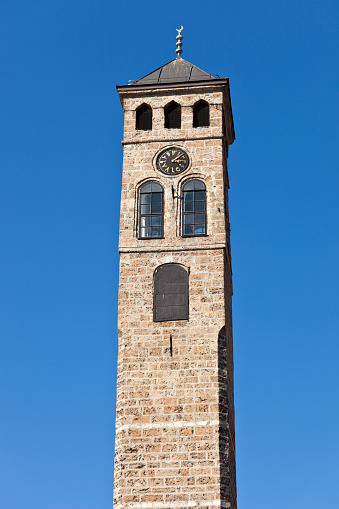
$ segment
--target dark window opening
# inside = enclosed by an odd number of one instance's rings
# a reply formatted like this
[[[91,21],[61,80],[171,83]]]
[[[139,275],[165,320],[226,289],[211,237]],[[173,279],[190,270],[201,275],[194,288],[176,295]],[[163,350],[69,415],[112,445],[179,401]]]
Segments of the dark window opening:
[[[140,190],[139,197],[139,238],[155,238],[163,236],[163,189],[161,185],[155,182],[150,182],[143,185]]]
[[[154,316],[153,318],[155,322],[181,320],[188,320],[189,316],[189,311],[188,274],[187,270],[178,264],[171,263],[160,266],[154,271],[154,295],[153,306]]]
[[[193,110],[193,127],[203,127],[208,126],[210,125],[209,110],[209,106],[207,102],[203,101],[199,101],[198,103],[194,105]]]
[[[204,183],[199,180],[191,180],[185,184],[183,188],[183,236],[193,236],[206,235],[206,188]]]
[[[152,130],[152,108],[146,104],[142,104],[136,111],[136,129],[139,130]]]
[[[181,107],[178,103],[173,102],[171,103],[165,107],[165,128],[181,128]]]

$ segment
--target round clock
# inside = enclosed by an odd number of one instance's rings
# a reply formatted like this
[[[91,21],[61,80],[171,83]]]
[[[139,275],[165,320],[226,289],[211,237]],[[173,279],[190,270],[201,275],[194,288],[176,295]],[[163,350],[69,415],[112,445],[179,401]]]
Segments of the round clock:
[[[166,175],[171,176],[175,176],[180,174],[188,168],[189,164],[189,158],[187,153],[182,149],[175,147],[171,147],[164,150],[159,154],[157,158],[156,163],[158,170]]]

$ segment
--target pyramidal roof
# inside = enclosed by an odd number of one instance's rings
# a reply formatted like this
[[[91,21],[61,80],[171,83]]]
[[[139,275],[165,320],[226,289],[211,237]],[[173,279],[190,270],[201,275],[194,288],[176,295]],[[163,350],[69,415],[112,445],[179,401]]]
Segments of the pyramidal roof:
[[[177,58],[164,65],[147,75],[131,84],[132,85],[152,85],[164,83],[176,83],[185,82],[202,81],[215,80],[216,76],[211,75],[202,70],[180,57]]]

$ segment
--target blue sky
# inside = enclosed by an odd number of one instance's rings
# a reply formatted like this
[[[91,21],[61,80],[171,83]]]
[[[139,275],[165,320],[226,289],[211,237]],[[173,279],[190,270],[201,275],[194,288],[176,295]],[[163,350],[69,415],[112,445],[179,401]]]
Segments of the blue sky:
[[[105,509],[111,507],[112,495],[117,338],[116,329],[118,274],[118,231],[122,152],[121,146],[123,114],[115,86],[143,76],[175,57],[175,29],[183,25],[183,57],[209,73],[230,78],[233,112],[237,139],[230,149],[230,205],[234,286],[234,323],[236,436],[239,509],[338,509],[339,501],[338,261],[338,3],[333,0],[259,0],[161,3],[153,1],[121,3],[102,0],[34,0],[30,2],[15,0],[2,4],[0,14],[1,74],[0,198],[1,218],[1,446],[0,506],[7,509]]]

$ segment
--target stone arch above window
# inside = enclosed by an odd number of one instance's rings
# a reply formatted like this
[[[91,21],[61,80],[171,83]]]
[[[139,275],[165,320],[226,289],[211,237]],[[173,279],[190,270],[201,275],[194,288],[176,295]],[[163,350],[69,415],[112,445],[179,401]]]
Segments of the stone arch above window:
[[[206,101],[202,100],[199,100],[193,107],[193,127],[206,127],[210,125],[210,120],[209,105]]]
[[[169,263],[157,267],[154,273],[153,315],[153,320],[156,322],[180,320],[189,320],[189,275],[187,270],[181,265],[173,263]]]
[[[195,236],[206,235],[207,231],[206,226],[207,223],[206,218],[206,187],[204,181],[197,179],[192,179],[184,184],[182,190],[182,236]]]
[[[165,118],[165,128],[181,128],[181,106],[177,103],[173,101],[172,102],[165,106],[164,110]]]
[[[164,199],[164,191],[162,186],[156,182],[147,182],[139,188],[139,238],[159,238],[163,237],[163,221]]]
[[[136,113],[136,129],[139,130],[152,130],[152,108],[148,105],[144,103],[137,108]]]

